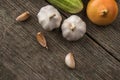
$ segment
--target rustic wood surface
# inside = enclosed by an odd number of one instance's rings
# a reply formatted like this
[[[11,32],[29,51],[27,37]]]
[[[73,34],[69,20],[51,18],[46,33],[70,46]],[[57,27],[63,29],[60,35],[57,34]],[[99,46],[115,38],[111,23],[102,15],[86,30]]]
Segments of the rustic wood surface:
[[[44,6],[50,4],[45,0],[0,0],[0,80],[120,80],[120,26],[119,28],[120,22],[120,13],[117,18],[112,24],[105,27],[100,27],[90,22],[86,15],[85,10],[85,8],[81,13],[77,14],[87,23],[87,32],[83,38],[75,42],[70,42],[66,40],[62,37],[61,30],[57,29],[51,32],[46,32],[46,31],[42,29],[41,25],[39,24],[36,16],[40,8]],[[64,62],[65,55],[70,52],[73,52],[74,54],[75,59],[76,63],[76,67],[73,71],[67,67]],[[36,33],[38,32],[43,32],[47,40],[49,49],[48,50],[40,46],[36,39]],[[31,15],[31,16],[27,21],[23,22],[17,22],[16,23],[15,18],[21,13],[25,11],[29,11]],[[70,16],[71,14],[66,13],[59,9],[64,19]],[[86,6],[88,2],[88,0],[83,0],[86,9]],[[120,10],[120,0],[116,0],[118,4]]]

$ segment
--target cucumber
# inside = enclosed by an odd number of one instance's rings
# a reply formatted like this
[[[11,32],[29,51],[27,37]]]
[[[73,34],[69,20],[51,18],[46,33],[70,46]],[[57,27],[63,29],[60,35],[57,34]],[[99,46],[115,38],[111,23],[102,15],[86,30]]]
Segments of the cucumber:
[[[58,7],[63,10],[70,13],[76,13],[80,12],[83,8],[83,2],[80,0],[46,0],[53,5]]]

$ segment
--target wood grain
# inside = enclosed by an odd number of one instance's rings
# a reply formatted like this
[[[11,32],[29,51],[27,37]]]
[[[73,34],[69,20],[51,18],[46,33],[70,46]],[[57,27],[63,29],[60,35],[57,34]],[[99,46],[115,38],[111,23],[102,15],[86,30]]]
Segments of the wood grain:
[[[98,44],[103,48],[111,55],[119,61],[120,61],[120,26],[119,28],[120,22],[120,13],[119,15],[120,11],[120,1],[118,0],[116,0],[116,1],[118,5],[119,10],[117,18],[112,24],[105,26],[99,26],[92,23],[88,18],[86,12],[86,8],[89,1],[90,0],[83,0],[84,5],[84,9],[82,10],[83,11],[77,14],[78,15],[87,23],[87,31],[86,35],[90,37],[92,40]],[[63,15],[67,17],[68,17],[72,14],[66,13],[64,12],[60,10]]]
[[[14,74],[7,68],[0,62],[0,80],[15,80],[16,79],[16,75]]]
[[[77,15],[81,15],[79,16],[83,17],[84,21],[86,21],[88,26],[87,31],[88,34],[87,35],[89,36],[95,41],[108,52],[115,57],[120,61],[120,26],[119,28],[120,22],[120,13],[119,15],[120,11],[120,0],[116,0],[117,4],[118,4],[119,12],[117,18],[112,24],[105,26],[99,26],[95,25],[89,21],[87,17],[86,17],[87,15],[85,13],[85,8],[84,11],[81,13]],[[84,2],[86,8],[87,5],[85,4],[87,4],[89,0],[85,0]]]
[[[36,16],[38,12],[41,7],[48,4],[43,0],[28,0],[30,1],[24,0],[5,0],[7,1],[2,0],[1,2],[0,11],[1,9],[0,14],[2,15],[0,19],[1,20],[0,24],[2,24],[0,32],[1,36],[2,34],[0,49],[0,59],[3,65],[8,69],[14,74],[16,75],[15,79],[12,80],[17,80],[27,80],[119,80],[120,76],[120,63],[114,58],[105,50],[95,42],[87,35],[86,35],[80,40],[76,42],[69,42],[64,39],[61,34],[61,30],[59,29],[55,30],[52,32],[48,32],[44,31],[40,25],[38,24]],[[74,70],[68,69],[64,63],[64,61],[65,55],[69,52],[73,52],[75,56],[76,64],[76,69]],[[40,46],[36,39],[36,33],[40,31],[45,34],[48,44],[49,50],[47,50]],[[17,15],[18,15],[22,12],[27,11],[25,10],[30,11],[31,15],[31,18],[25,22],[20,23],[16,23],[15,19]],[[65,18],[64,15],[63,18]]]

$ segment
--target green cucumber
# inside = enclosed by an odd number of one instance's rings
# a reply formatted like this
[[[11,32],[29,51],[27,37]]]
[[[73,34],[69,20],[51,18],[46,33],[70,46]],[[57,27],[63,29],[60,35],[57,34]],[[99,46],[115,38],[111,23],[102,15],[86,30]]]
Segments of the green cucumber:
[[[53,5],[54,5],[67,12],[72,13],[76,13],[80,12],[83,8],[83,2],[80,0],[46,0]]]

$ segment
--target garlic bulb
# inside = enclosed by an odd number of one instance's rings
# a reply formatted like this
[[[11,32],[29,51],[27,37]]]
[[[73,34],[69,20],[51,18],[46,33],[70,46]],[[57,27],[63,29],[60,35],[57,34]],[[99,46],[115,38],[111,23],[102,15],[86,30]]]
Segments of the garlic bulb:
[[[86,31],[86,24],[79,16],[73,15],[71,16],[65,20],[64,21],[62,25],[62,33],[63,37],[70,41],[75,41],[81,38],[82,38]]]
[[[42,25],[43,29],[48,30],[46,31],[50,31],[56,28],[60,27],[60,26],[62,19],[61,15],[60,14],[57,9],[50,5],[48,5],[46,6],[41,8],[37,16],[38,18],[39,23]]]

